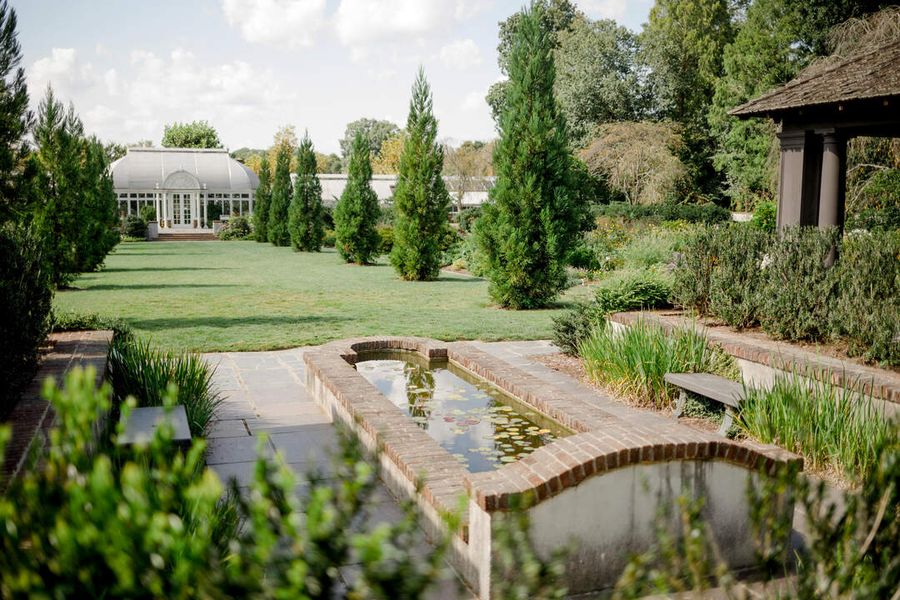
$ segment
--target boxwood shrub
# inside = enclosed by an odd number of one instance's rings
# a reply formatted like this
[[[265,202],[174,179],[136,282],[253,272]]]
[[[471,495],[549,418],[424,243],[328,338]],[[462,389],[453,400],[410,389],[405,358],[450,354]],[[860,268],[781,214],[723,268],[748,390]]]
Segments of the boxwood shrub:
[[[627,221],[644,220],[669,221],[684,221],[690,223],[712,224],[728,221],[732,217],[729,210],[711,203],[699,204],[682,204],[670,202],[647,205],[637,205],[624,202],[613,202],[603,205],[597,205],[594,210],[596,216],[602,216],[622,219]]]

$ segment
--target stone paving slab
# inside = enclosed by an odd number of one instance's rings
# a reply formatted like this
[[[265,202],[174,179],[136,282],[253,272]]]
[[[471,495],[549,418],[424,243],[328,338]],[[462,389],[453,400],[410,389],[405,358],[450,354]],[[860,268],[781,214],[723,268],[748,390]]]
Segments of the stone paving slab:
[[[207,441],[207,465],[225,482],[234,479],[240,489],[248,489],[253,480],[258,443],[262,434],[268,436],[265,451],[272,454],[279,452],[289,466],[300,476],[314,470],[328,478],[331,471],[330,455],[338,448],[338,435],[331,418],[307,395],[305,387],[306,372],[302,357],[306,349],[298,348],[284,351],[249,353],[208,353],[203,357],[216,368],[213,382],[225,399],[217,412],[218,419],[212,424]],[[359,525],[368,527],[381,522],[395,523],[403,518],[403,509],[383,485],[378,485],[372,495],[365,520]],[[474,597],[467,592],[460,594],[461,582],[448,567],[447,577],[426,597],[436,600]],[[359,572],[358,567],[351,565],[341,570],[345,585],[351,587]],[[294,490],[298,497],[304,497],[308,490],[307,482],[301,480]]]

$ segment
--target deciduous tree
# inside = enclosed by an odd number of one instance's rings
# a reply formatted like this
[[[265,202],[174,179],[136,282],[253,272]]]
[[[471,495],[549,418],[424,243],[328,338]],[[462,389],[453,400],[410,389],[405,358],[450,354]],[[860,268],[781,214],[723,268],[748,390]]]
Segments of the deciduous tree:
[[[161,143],[162,147],[191,148],[223,148],[217,133],[214,127],[204,120],[183,123],[177,122],[166,125]]]
[[[431,91],[424,74],[424,70],[420,68],[413,86],[405,137],[399,163],[399,176],[394,195],[394,222],[393,245],[389,260],[402,279],[419,281],[436,279],[440,271],[441,239],[448,227],[448,214],[449,196],[442,177],[444,152],[437,142],[437,121],[433,114]]]
[[[404,132],[401,131],[388,138],[383,142],[379,151],[372,161],[373,173],[378,174],[398,174],[400,167],[400,161],[404,146],[405,137]]]
[[[399,132],[399,126],[389,121],[366,118],[362,118],[355,121],[348,123],[345,129],[344,137],[340,140],[340,144],[343,160],[347,162],[357,134],[362,133],[369,143],[369,157],[377,155],[385,141]]]
[[[316,154],[311,140],[307,133],[302,140],[297,152],[297,166],[292,199],[289,210],[289,228],[292,247],[298,251],[320,251],[324,236],[323,211],[321,196],[321,185],[317,176],[317,165]]]
[[[362,132],[358,131],[353,142],[349,158],[348,182],[334,210],[336,247],[340,255],[345,261],[360,264],[368,264],[377,256],[380,240],[375,227],[380,214],[377,196],[370,186],[372,174],[370,159],[371,143]]]
[[[558,47],[554,54],[557,73],[554,90],[561,111],[565,117],[571,139],[576,147],[583,146],[596,125],[614,121],[631,121],[640,119],[644,115],[646,102],[637,67],[637,37],[627,29],[608,19],[593,21],[577,15],[567,29],[557,32],[556,37]]]

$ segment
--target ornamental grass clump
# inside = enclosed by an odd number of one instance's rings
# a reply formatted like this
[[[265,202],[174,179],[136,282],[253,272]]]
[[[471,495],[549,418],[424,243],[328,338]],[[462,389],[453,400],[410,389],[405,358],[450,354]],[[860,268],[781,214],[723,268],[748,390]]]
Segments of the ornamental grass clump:
[[[223,397],[214,389],[212,381],[215,370],[197,354],[168,352],[155,349],[148,343],[134,339],[130,334],[115,335],[108,353],[108,374],[116,400],[123,401],[129,396],[134,396],[139,407],[162,406],[168,387],[173,384],[177,389],[176,403],[184,405],[192,436],[203,437]]]
[[[710,345],[704,335],[692,328],[679,328],[668,334],[660,327],[641,319],[620,331],[609,325],[595,328],[594,333],[580,345],[579,352],[583,359],[586,372],[592,380],[610,386],[618,392],[643,404],[651,404],[658,408],[669,406],[674,398],[674,391],[664,381],[665,374],[671,372],[714,373],[734,378],[736,374],[736,368],[732,358],[716,347]]]
[[[872,398],[856,391],[824,382],[807,380],[794,374],[777,378],[770,390],[748,389],[746,398],[741,404],[738,423],[746,433],[763,442],[775,444],[803,455],[809,467],[815,470],[835,472],[854,483],[864,480],[874,469],[877,456],[876,448],[900,444],[900,425],[875,407]]]

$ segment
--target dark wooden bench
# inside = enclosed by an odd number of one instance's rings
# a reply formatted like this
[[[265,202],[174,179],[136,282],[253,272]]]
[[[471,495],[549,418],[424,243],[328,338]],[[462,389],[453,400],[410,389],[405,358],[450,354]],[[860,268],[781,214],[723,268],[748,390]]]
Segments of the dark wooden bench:
[[[744,388],[741,384],[716,375],[705,373],[668,373],[663,377],[667,383],[681,389],[676,404],[675,417],[678,418],[683,412],[688,391],[721,403],[725,406],[725,413],[722,424],[717,432],[721,435],[725,436],[733,422],[734,412],[738,410],[740,405],[744,398]]]
[[[191,444],[191,435],[184,405],[175,405],[169,410],[163,407],[140,407],[132,410],[126,423],[123,434],[119,436],[118,443],[125,446],[141,443],[149,443],[153,437],[156,429],[163,421],[168,420],[173,428],[173,443],[178,447],[184,450],[189,449]]]

